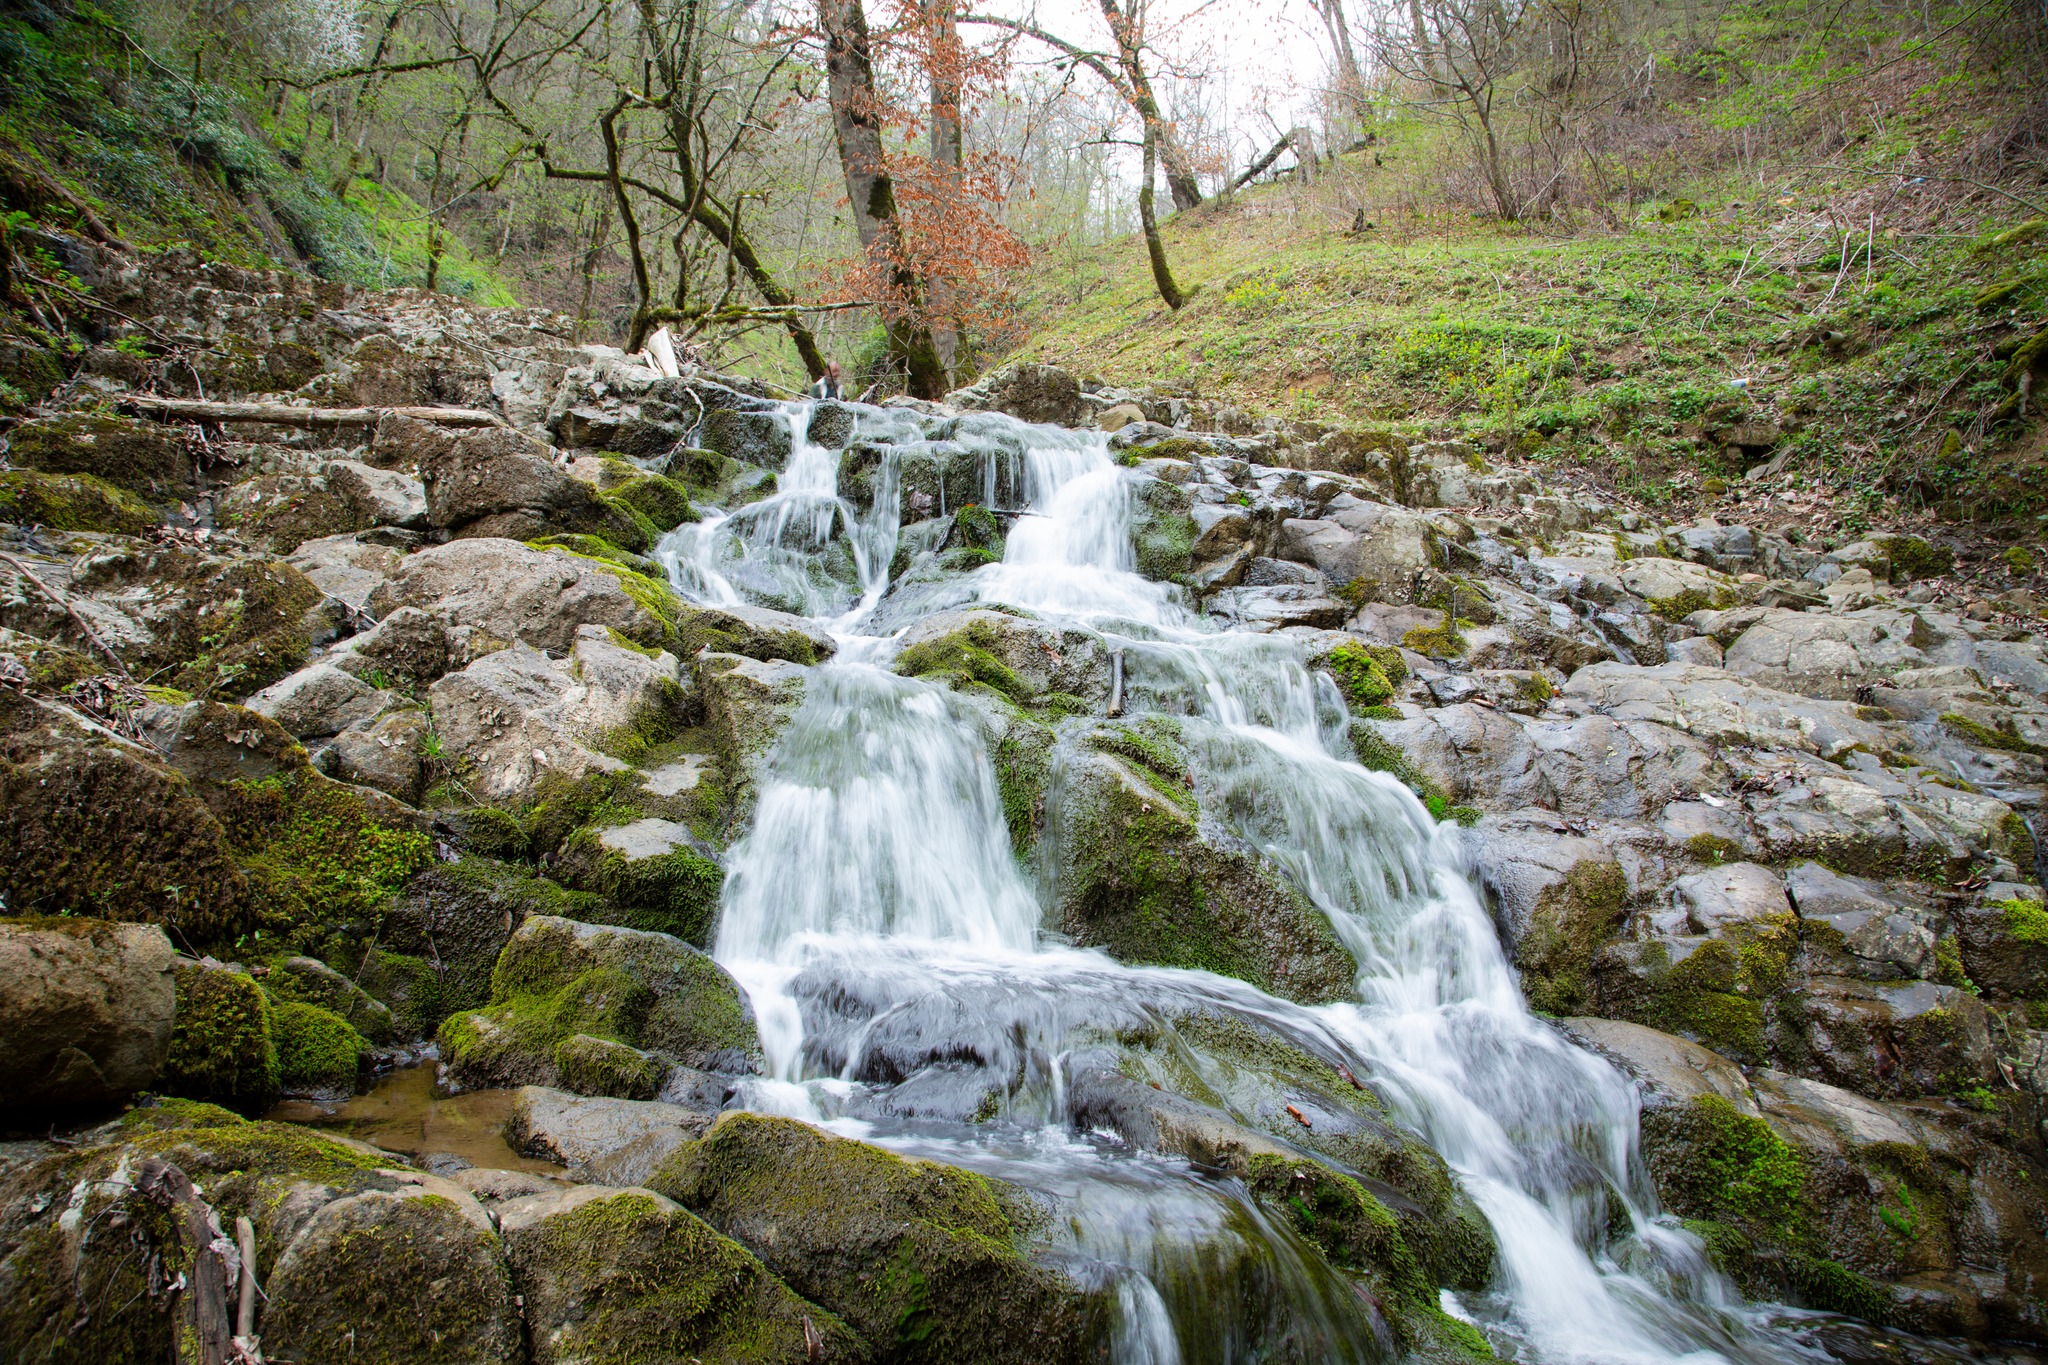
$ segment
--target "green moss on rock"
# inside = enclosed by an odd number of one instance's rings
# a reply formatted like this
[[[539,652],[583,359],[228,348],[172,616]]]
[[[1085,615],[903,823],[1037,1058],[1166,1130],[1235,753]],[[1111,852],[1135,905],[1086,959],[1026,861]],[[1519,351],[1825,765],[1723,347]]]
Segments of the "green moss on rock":
[[[275,1041],[279,1081],[283,1089],[299,1093],[353,1094],[362,1063],[370,1051],[369,1041],[340,1016],[313,1004],[290,1002],[277,1005],[273,1011],[273,1036]]]
[[[156,1085],[169,1095],[212,1101],[244,1113],[260,1112],[276,1099],[280,1085],[280,1061],[273,1035],[272,1007],[256,980],[240,972],[182,961],[175,970],[176,1011],[170,1047]]]
[[[1339,646],[1328,654],[1323,661],[1335,679],[1349,707],[1355,712],[1384,705],[1391,700],[1400,681],[1405,678],[1406,667],[1398,651],[1387,647],[1353,643]],[[1390,655],[1394,670],[1389,670]]]
[[[1516,959],[1531,1008],[1560,1017],[1581,1012],[1586,1002],[1588,979],[1595,955],[1624,919],[1628,883],[1619,862],[1613,860],[1578,862],[1568,869],[1562,879],[1539,894],[1528,925],[1516,948]]]
[[[103,415],[72,414],[23,422],[10,431],[8,457],[14,465],[49,473],[88,475],[137,492],[169,491],[191,479],[191,461],[178,430],[156,422]]]
[[[303,768],[260,780],[229,783],[226,822],[242,865],[250,877],[263,906],[264,922],[296,946],[311,952],[325,947],[335,933],[366,943],[396,890],[432,859],[432,842],[422,830],[385,823],[360,791]]]
[[[753,1251],[797,1293],[843,1318],[884,1359],[908,1362],[978,1362],[1046,1365],[1095,1359],[1107,1326],[1105,1298],[1028,1259],[994,1182],[965,1170],[906,1158],[790,1120],[732,1111],[662,1165],[648,1183]]]
[[[95,532],[134,536],[161,520],[153,508],[132,493],[90,475],[54,475],[32,471],[0,471],[0,522],[42,526],[56,531]]]

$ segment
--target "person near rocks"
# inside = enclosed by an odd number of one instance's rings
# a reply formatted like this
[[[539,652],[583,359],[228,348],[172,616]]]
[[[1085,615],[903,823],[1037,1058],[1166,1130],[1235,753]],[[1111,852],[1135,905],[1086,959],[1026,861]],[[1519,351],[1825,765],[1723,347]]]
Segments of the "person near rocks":
[[[806,390],[806,395],[813,399],[837,399],[841,398],[841,365],[835,360],[827,363],[825,374]]]

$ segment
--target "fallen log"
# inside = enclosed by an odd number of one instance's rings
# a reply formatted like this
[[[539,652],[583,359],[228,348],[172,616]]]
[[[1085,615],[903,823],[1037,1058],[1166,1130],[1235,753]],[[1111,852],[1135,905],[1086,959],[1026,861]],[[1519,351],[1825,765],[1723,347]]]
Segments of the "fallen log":
[[[137,415],[165,421],[248,422],[316,429],[375,426],[387,413],[445,426],[472,428],[506,425],[496,414],[477,409],[417,406],[330,408],[298,407],[280,403],[193,400],[151,396],[135,396],[121,399],[118,406]]]

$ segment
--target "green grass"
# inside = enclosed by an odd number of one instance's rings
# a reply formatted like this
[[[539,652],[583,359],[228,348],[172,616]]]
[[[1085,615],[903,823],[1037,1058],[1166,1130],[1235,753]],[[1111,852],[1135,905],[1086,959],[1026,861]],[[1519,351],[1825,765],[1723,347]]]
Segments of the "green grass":
[[[1741,422],[1779,422],[1792,468],[1870,503],[1996,514],[2041,510],[2038,429],[1996,414],[2014,392],[2003,355],[2048,324],[2048,261],[2031,242],[1995,243],[1996,217],[1958,231],[1889,235],[1880,224],[1867,280],[1858,240],[1847,264],[1824,210],[1866,182],[1785,168],[1759,185],[1703,176],[1686,190],[1703,211],[1664,222],[1650,202],[1612,228],[1581,227],[1575,235],[1445,213],[1375,215],[1375,230],[1353,235],[1343,204],[1393,194],[1392,172],[1347,157],[1348,189],[1269,187],[1174,218],[1163,228],[1176,273],[1195,297],[1176,314],[1159,303],[1135,238],[1064,257],[1023,282],[1023,313],[1042,322],[1017,353],[1130,386],[1147,385],[1325,425],[1474,435],[1536,458],[1579,461],[1623,490],[1653,503],[1697,497],[1701,482],[1743,472],[1718,435]],[[1382,140],[1387,160],[1425,155],[1414,131]]]

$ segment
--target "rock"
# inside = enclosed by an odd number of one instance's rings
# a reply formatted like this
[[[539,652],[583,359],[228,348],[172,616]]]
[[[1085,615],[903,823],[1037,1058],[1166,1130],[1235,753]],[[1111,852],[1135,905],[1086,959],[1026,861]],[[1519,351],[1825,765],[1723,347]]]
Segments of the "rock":
[[[362,612],[373,590],[383,583],[404,556],[391,546],[369,542],[354,533],[300,542],[287,561],[303,573],[325,596],[339,600]]]
[[[372,1046],[350,1023],[338,1014],[315,1005],[299,1002],[276,1003],[272,1012],[272,1032],[277,1053],[280,1090],[286,1096],[329,1100],[344,1099],[354,1094],[359,1077]]]
[[[127,490],[174,496],[192,481],[191,458],[177,429],[152,421],[109,416],[75,414],[23,421],[8,433],[8,460],[15,466],[49,473],[90,475]]]
[[[1735,863],[1678,878],[1672,889],[1673,904],[1684,913],[1691,932],[1712,935],[1732,924],[1743,924],[1792,914],[1792,907],[1777,875],[1753,863]]]
[[[901,637],[902,649],[895,661],[894,670],[907,676],[950,678],[957,683],[977,682],[994,688],[1020,704],[1055,693],[1095,708],[1107,702],[1110,664],[1098,636],[985,609],[936,612],[907,629]]]
[[[559,880],[586,891],[601,893],[606,902],[605,922],[672,934],[696,946],[709,947],[713,939],[724,877],[716,852],[681,822],[646,816],[621,826],[587,826],[573,834],[557,855],[554,867]]]
[[[1631,888],[1627,871],[1615,855],[1630,852],[1622,840],[1587,838],[1567,833],[1539,812],[1519,817],[1488,817],[1477,825],[1471,842],[1475,869],[1532,1006],[1548,1013],[1567,1013],[1584,1007],[1593,955],[1621,926]]]
[[[361,722],[370,721],[397,702],[395,694],[377,689],[326,662],[317,662],[290,675],[248,698],[247,709],[277,722],[291,735],[301,739],[329,737]]]
[[[785,726],[803,701],[809,682],[805,667],[782,660],[758,661],[735,655],[711,653],[698,658],[698,679],[709,729],[723,769],[734,782],[733,798],[739,810],[749,811],[761,766]]]
[[[162,520],[157,511],[136,495],[93,476],[46,474],[31,470],[0,471],[0,522],[40,526],[53,531],[96,532],[134,536]]]
[[[666,739],[676,728],[683,701],[678,661],[665,651],[654,656],[616,643],[604,628],[582,627],[569,659],[559,661],[521,643],[488,655],[434,683],[430,695],[444,752],[475,766],[471,788],[480,798],[493,799],[528,792],[548,774],[575,780],[593,773],[621,771],[625,763],[600,751],[601,746],[617,747],[630,734],[657,734]]]
[[[261,987],[249,975],[212,963],[178,959],[175,965],[176,1011],[169,1047],[157,1086],[165,1094],[210,1101],[247,1113],[259,1113],[276,1099],[280,1086],[279,1059],[273,1035],[273,1009]]]
[[[702,1139],[678,1151],[648,1183],[752,1251],[796,1293],[841,1317],[881,1358],[912,1362],[1054,1363],[1096,1359],[1107,1326],[1100,1294],[1023,1255],[1018,1231],[997,1183],[963,1170],[905,1158],[783,1118],[736,1112],[722,1115]]]
[[[1173,581],[1191,572],[1193,547],[1198,529],[1190,513],[1192,505],[1186,488],[1158,477],[1141,476],[1131,479],[1127,486],[1131,505],[1135,571],[1148,578],[1161,581]]]
[[[175,1006],[171,945],[158,926],[68,918],[0,920],[0,1035],[7,1039],[0,1071],[0,1126],[26,1129],[46,1117],[115,1105],[154,1083],[170,1047]]]
[[[863,1344],[838,1318],[798,1297],[747,1250],[663,1196],[644,1189],[620,1190],[583,1186],[507,1201],[495,1211],[524,1307],[535,1365],[648,1358],[799,1362],[865,1359]]]
[[[1630,593],[1643,600],[1652,612],[1676,622],[1700,610],[1720,610],[1735,606],[1739,594],[1736,582],[1731,577],[1702,566],[1677,560],[1640,556],[1616,564],[1613,577]]]
[[[1765,1070],[1749,1077],[1712,1052],[1650,1030],[1604,1020],[1574,1019],[1566,1028],[1635,1076],[1644,1091],[1643,1145],[1663,1203],[1703,1237],[1710,1256],[1751,1293],[1918,1330],[2042,1339],[2044,1322],[2037,1282],[2048,1249],[2021,1213],[2030,1179],[2008,1152],[1938,1123],[1922,1108],[1881,1103],[1823,1083]]]
[[[440,619],[417,607],[406,606],[391,612],[369,629],[348,639],[322,657],[322,662],[357,677],[372,686],[424,688],[443,676],[453,664],[463,662],[451,656],[450,632]],[[462,649],[473,647],[486,654],[502,645],[487,633],[457,631]]]
[[[1584,699],[1593,709],[1622,721],[1652,721],[1713,743],[1789,748],[1832,758],[1855,748],[1888,753],[1910,748],[1908,736],[1878,713],[1841,701],[1814,700],[1760,685],[1727,670],[1678,661],[1647,668],[1616,663],[1595,663],[1576,672],[1563,689],[1565,695]]]
[[[761,1053],[752,1013],[742,990],[708,956],[667,934],[579,923],[550,916],[529,915],[512,935],[493,973],[492,1004],[484,1010],[449,1018],[439,1035],[449,1074],[465,1085],[539,1084],[558,1087],[577,1076],[587,1092],[652,1096],[662,1083],[657,1058],[699,1070],[742,1073],[758,1068]],[[579,1036],[624,1046],[606,1053],[574,1041]]]
[[[1251,853],[1229,851],[1205,840],[1197,828],[1193,795],[1176,740],[1154,728],[1107,725],[1063,746],[1054,769],[1055,799],[1048,800],[1048,839],[1055,849],[1057,898],[1052,921],[1079,945],[1101,947],[1124,962],[1204,969],[1239,978],[1291,999],[1314,1003],[1347,997],[1357,968],[1321,912],[1295,887]]]
[[[1102,431],[1115,432],[1133,423],[1145,420],[1144,409],[1135,403],[1119,403],[1106,408],[1097,414],[1095,424]]]
[[[326,750],[325,759],[331,763],[330,774],[342,781],[379,790],[411,806],[421,803],[427,770],[423,752],[433,733],[425,711],[409,709],[391,713],[336,735]]]
[[[1733,673],[1752,678],[1766,686],[1815,697],[1849,699],[1863,684],[1880,681],[1900,669],[1926,665],[1941,637],[1913,612],[1879,608],[1839,616],[1791,611],[1766,611],[1727,647],[1725,667]]]
[[[338,1016],[372,1042],[384,1043],[394,1035],[394,1021],[390,1010],[349,979],[316,959],[296,955],[272,966],[262,983],[266,992],[277,1002],[313,1004]]]
[[[1078,381],[1071,373],[1053,366],[1021,362],[1002,368],[970,387],[947,394],[946,403],[961,409],[1003,412],[1027,422],[1079,427],[1086,415]]]
[[[248,540],[278,554],[289,554],[302,542],[366,530],[372,524],[319,476],[266,475],[234,485],[215,496],[215,518],[221,526],[232,528]]]
[[[605,510],[594,491],[580,480],[573,479],[551,460],[535,452],[525,439],[510,431],[488,430],[460,434],[444,449],[429,455],[420,468],[429,524],[475,535],[527,540],[552,531],[601,532],[606,524]]]
[[[680,1146],[701,1136],[713,1121],[710,1115],[668,1103],[578,1095],[528,1084],[517,1091],[506,1127],[507,1141],[522,1154],[564,1165],[572,1179],[619,1187],[643,1184],[663,1161]]]
[[[701,649],[763,661],[782,659],[805,665],[821,663],[833,656],[837,647],[830,634],[803,617],[767,608],[741,604],[703,606],[692,604],[677,613],[680,657],[693,660]]]
[[[591,918],[602,911],[597,897],[567,890],[519,865],[466,855],[455,862],[435,862],[407,883],[385,914],[382,939],[389,952],[420,961],[433,985],[433,999],[411,1021],[399,1020],[408,1036],[431,1036],[447,1013],[480,1008],[491,1001],[491,978],[502,949],[516,928],[532,913]]]
[[[1293,626],[1327,629],[1341,625],[1353,609],[1318,585],[1289,584],[1228,588],[1211,594],[1203,603],[1207,612],[1229,622],[1234,628],[1267,631]]]
[[[1817,863],[1807,862],[1795,866],[1786,874],[1786,888],[1802,920],[1840,934],[1843,947],[1854,957],[1861,973],[1883,981],[1926,976],[1935,963],[1936,935],[1893,901],[1875,893],[1856,880],[1843,877]]]
[[[698,438],[705,448],[743,463],[778,471],[783,469],[790,457],[792,437],[786,418],[778,411],[746,411],[730,408],[712,408],[705,413]]]
[[[1970,980],[1995,999],[2019,999],[2038,996],[2043,982],[2048,980],[2048,915],[2037,898],[2014,897],[1956,910],[1954,916],[1962,963]]]
[[[1416,513],[1340,494],[1327,503],[1319,520],[1289,519],[1281,523],[1273,552],[1277,558],[1315,565],[1330,583],[1357,593],[1361,599],[1403,603],[1413,601],[1423,573],[1437,566],[1436,535],[1427,519]]]
[[[353,460],[337,460],[323,466],[322,473],[329,489],[342,499],[364,525],[426,530],[430,523],[425,489],[420,479]]]
[[[503,1246],[488,1214],[467,1191],[438,1176],[410,1175],[391,1189],[370,1189],[324,1203],[283,1248],[267,1276],[261,1330],[267,1353],[293,1360],[370,1359],[448,1362],[452,1365],[498,1365],[524,1356],[521,1316]]]
[[[418,607],[444,623],[456,638],[455,657],[465,662],[516,640],[538,650],[567,653],[576,641],[579,628],[588,625],[613,628],[640,645],[665,645],[671,632],[666,614],[674,609],[667,590],[614,567],[559,551],[538,551],[512,540],[474,539],[430,548],[404,558],[369,598],[369,611],[380,618],[405,607]]]

